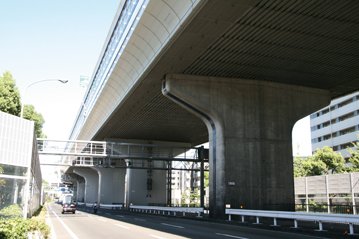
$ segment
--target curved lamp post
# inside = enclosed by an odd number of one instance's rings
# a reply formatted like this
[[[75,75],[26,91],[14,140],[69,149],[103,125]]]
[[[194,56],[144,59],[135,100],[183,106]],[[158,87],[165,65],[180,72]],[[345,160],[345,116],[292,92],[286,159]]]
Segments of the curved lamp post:
[[[68,82],[68,80],[54,79],[45,79],[47,80],[42,80],[34,82],[30,84],[26,87],[24,95],[24,99],[25,99],[26,93],[28,89],[29,88],[34,85],[42,82],[53,81],[57,81],[64,84]],[[24,108],[24,104],[22,101],[21,106],[21,112],[20,117],[23,118]]]

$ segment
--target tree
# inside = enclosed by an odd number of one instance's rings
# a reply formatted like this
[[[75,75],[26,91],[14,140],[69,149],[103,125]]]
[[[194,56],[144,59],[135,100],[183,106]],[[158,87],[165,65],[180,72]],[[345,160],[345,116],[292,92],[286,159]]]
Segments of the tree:
[[[42,131],[42,128],[45,121],[42,115],[36,111],[33,105],[25,105],[24,108],[23,117],[26,119],[34,121],[35,133],[37,138],[44,138],[45,136]]]
[[[322,149],[318,149],[313,156],[314,160],[324,162],[326,166],[326,174],[333,173],[331,174],[339,173],[343,173],[346,171],[345,160],[341,154],[334,151],[331,147],[325,145]]]
[[[11,73],[7,71],[1,76],[0,77],[0,111],[2,111],[13,115],[18,116],[20,115],[21,107],[20,99],[20,95],[19,91],[16,86],[15,81]]]
[[[347,149],[350,155],[350,158],[348,160],[351,165],[350,166],[350,170],[347,171],[354,172],[358,172],[359,170],[359,142],[355,142],[354,144],[353,142],[353,148],[349,148]]]
[[[11,73],[7,71],[0,77],[0,111],[2,111],[16,116],[20,116],[21,108],[20,94],[18,89],[16,86],[16,82]],[[25,105],[24,110],[24,115],[23,113],[24,118],[35,122],[35,131],[36,137],[44,137],[42,130],[43,125],[45,121],[42,115],[35,110],[34,106],[30,105]]]
[[[327,146],[326,146],[321,149],[318,149],[313,156],[306,158],[308,159],[298,158],[294,158],[294,176],[297,177],[310,176],[339,173],[343,173],[347,171],[347,168],[345,164],[345,161],[341,154],[333,151],[333,149]]]
[[[312,156],[307,158],[295,158],[294,161],[294,177],[301,177],[310,176],[321,175],[325,174],[326,170],[326,166],[324,162],[315,160]]]

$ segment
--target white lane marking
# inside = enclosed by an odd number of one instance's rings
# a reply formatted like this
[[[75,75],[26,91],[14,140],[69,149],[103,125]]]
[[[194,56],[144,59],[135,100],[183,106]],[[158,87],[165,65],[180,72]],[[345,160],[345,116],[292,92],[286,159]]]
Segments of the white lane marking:
[[[57,238],[54,227],[52,221],[50,217],[49,210],[50,210],[48,206],[47,208],[47,213],[46,211],[47,216],[45,220],[48,225],[49,223],[50,227],[50,238],[53,239],[57,239]]]
[[[227,234],[217,233],[215,234],[217,235],[224,236],[233,238],[242,239],[248,239],[248,238],[236,236]]]
[[[166,239],[166,238],[158,236],[151,234],[150,235],[150,236],[158,239]]]
[[[116,224],[114,225],[128,230],[130,229],[130,227],[119,224]]]
[[[116,217],[124,218],[124,216],[122,215],[116,215]]]
[[[60,222],[68,233],[69,233],[72,239],[79,239],[75,234],[63,221],[55,212],[51,209],[52,212]]]
[[[141,221],[147,221],[145,219],[135,218],[134,219],[134,220]]]
[[[162,225],[169,226],[177,228],[182,228],[183,230],[184,227],[171,224],[163,223],[161,223]]]

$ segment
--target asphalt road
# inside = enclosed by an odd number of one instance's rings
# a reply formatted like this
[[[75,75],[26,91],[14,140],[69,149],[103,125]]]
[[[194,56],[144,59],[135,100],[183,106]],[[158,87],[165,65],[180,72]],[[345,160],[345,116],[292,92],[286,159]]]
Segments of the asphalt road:
[[[52,230],[52,239],[109,239],[113,238],[128,239],[181,239],[185,238],[202,239],[229,239],[233,238],[242,239],[278,239],[282,238],[299,239],[313,239],[324,238],[280,231],[260,229],[256,228],[220,223],[171,217],[131,214],[115,211],[109,212],[101,212],[94,214],[89,211],[77,211],[76,214],[61,214],[61,206],[57,204],[50,204],[48,207],[48,214],[47,221]]]

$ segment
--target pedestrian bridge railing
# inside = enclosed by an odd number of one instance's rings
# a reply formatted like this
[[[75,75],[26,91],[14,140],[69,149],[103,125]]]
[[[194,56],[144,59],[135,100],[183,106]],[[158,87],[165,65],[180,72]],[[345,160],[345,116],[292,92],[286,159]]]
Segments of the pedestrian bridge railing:
[[[236,215],[241,216],[241,221],[245,223],[245,216],[256,217],[256,224],[260,224],[260,218],[273,218],[273,226],[278,226],[277,219],[292,219],[294,223],[293,228],[298,228],[298,221],[311,221],[319,225],[318,231],[323,231],[323,223],[332,223],[349,224],[349,234],[354,236],[354,225],[359,225],[359,216],[355,215],[339,214],[315,213],[292,212],[282,211],[270,211],[258,210],[236,209],[226,209],[224,214],[228,215],[228,220],[231,221],[232,219],[232,215]]]
[[[104,141],[94,141],[72,140],[57,140],[43,139],[39,138],[41,139],[37,139],[38,149],[38,154],[49,155],[75,156],[88,157],[107,157],[106,142]]]
[[[53,162],[58,164],[71,166],[93,166],[104,163],[104,158],[108,163],[111,160],[121,159],[132,160],[144,160],[177,161],[199,162],[200,159],[203,154],[203,148],[193,148],[175,144],[171,145],[161,144],[146,144],[122,142],[100,141],[65,140],[58,140],[42,139],[37,139],[38,151],[39,155],[49,155],[62,156],[61,162]]]

